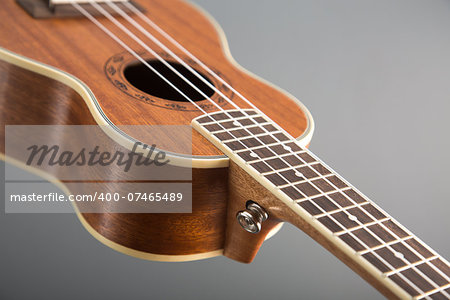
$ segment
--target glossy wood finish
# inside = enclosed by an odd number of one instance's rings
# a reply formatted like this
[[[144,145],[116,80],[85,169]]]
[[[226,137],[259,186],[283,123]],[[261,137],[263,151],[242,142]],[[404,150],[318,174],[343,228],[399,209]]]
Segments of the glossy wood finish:
[[[278,202],[275,196],[253,179],[238,166],[231,161],[229,169],[229,198],[227,212],[227,223],[226,236],[224,250],[224,255],[232,259],[245,263],[249,263],[253,261],[260,247],[271,230],[282,222],[277,216],[270,211],[269,218],[263,222],[261,231],[256,234],[250,233],[244,230],[239,224],[236,219],[236,214],[246,208],[246,202],[250,200],[261,204],[261,205]],[[267,206],[268,210],[273,207]]]
[[[22,6],[29,14],[35,18],[54,18],[75,17],[79,17],[83,15],[70,4],[65,4],[57,5],[52,8],[49,7],[49,0],[16,0],[18,4]],[[96,10],[89,4],[82,4],[88,11],[94,15],[100,15],[100,13]],[[124,11],[129,12],[129,8],[128,10],[122,3],[117,3]],[[108,10],[108,6],[105,4],[100,4],[103,6]],[[134,3],[135,7],[138,5]],[[113,12],[110,8],[109,11]]]
[[[82,18],[38,20],[32,18],[12,0],[4,1],[0,16],[4,21],[0,30],[0,46],[19,54],[61,69],[79,78],[89,86],[107,117],[115,124],[190,124],[192,118],[199,114],[190,103],[182,103],[182,109],[176,101],[168,108],[163,108],[169,101],[146,95],[151,101],[141,101],[117,88],[104,70],[113,57],[122,56],[126,62],[133,62],[129,55],[124,54],[124,50],[88,20]],[[188,255],[218,251],[224,248],[228,191],[227,168],[193,169],[193,214],[85,214],[79,215],[96,234],[125,248],[160,255]],[[217,31],[209,19],[189,4],[175,0],[139,1],[154,21],[211,68],[218,71],[235,88],[283,126],[295,136],[301,135],[307,126],[305,114],[290,97],[245,73],[236,65],[229,61]],[[12,124],[96,124],[80,95],[61,83],[3,62],[0,66],[1,85],[0,94],[2,112],[1,125]],[[193,154],[205,156],[222,154],[198,133],[193,132]],[[215,79],[208,75],[210,80],[237,103],[243,104]],[[142,50],[122,34],[115,30],[122,39],[126,40],[138,51]],[[150,32],[169,46],[168,42],[155,32]],[[113,25],[101,19],[108,28],[114,29]],[[152,43],[146,40],[149,46],[157,48]],[[172,45],[171,50],[181,55]],[[219,102],[217,93],[212,98]],[[200,68],[191,61],[193,67]],[[225,109],[230,106],[222,103]],[[200,103],[206,105],[206,100]]]
[[[229,206],[229,216],[234,215],[245,206],[245,199],[253,199],[265,209],[269,215],[269,219],[264,224],[270,226],[282,220],[290,223],[299,228],[337,257],[349,267],[370,283],[384,295],[390,299],[404,299],[389,288],[381,280],[355,261],[353,257],[334,244],[307,222],[301,218],[288,206],[278,199],[240,167],[236,163],[231,162],[229,167],[230,171],[230,190],[230,195],[234,196],[229,200],[237,202]],[[228,228],[226,246],[224,250],[224,255],[233,259],[243,262],[251,262],[257,250],[254,245],[259,245],[262,241],[266,233],[263,231],[259,234],[251,234],[244,231],[239,225]]]
[[[193,201],[192,214],[107,214],[83,213],[82,216],[93,229],[107,239],[128,248],[153,254],[174,255],[185,255],[201,253],[219,250],[223,248],[225,233],[225,222],[227,199],[227,168],[215,168],[213,169],[193,169]],[[0,61],[0,87],[1,95],[0,108],[2,112],[0,138],[1,153],[4,152],[4,125],[57,125],[91,125],[96,124],[84,102],[74,91],[61,83]],[[119,191],[124,189],[117,183],[110,183],[110,190]],[[109,171],[118,178],[122,172],[113,168]],[[72,193],[88,193],[93,191],[76,190]]]
[[[388,297],[395,298],[406,297],[405,289],[383,277],[373,267],[364,265],[362,258],[329,238],[313,224],[305,212],[273,196],[276,192],[260,185],[245,171],[232,163],[230,168],[193,169],[193,214],[142,214],[84,213],[79,216],[97,235],[122,247],[143,253],[166,255],[190,255],[217,251],[223,248],[226,256],[242,262],[251,262],[266,236],[282,221],[288,221],[304,231],[339,258]],[[122,73],[127,64],[133,64],[135,60],[95,26],[85,19],[55,19],[40,21],[30,18],[10,0],[0,12],[1,18],[15,22],[6,22],[0,33],[1,46],[20,54],[62,69],[86,82],[92,90],[105,114],[115,124],[189,124],[199,113],[191,103],[175,103],[139,92],[127,82]],[[300,135],[307,128],[306,115],[289,96],[251,77],[229,61],[229,57],[224,53],[219,36],[208,19],[191,6],[182,1],[157,1],[141,2],[151,18],[177,40],[259,107],[273,120],[294,136]],[[0,91],[3,116],[0,124],[91,124],[95,123],[83,101],[74,91],[54,81],[2,62],[3,87]],[[243,209],[247,200],[255,200],[267,210],[270,216],[259,235],[249,235],[238,226],[235,217],[237,211]],[[194,131],[193,142],[193,154],[201,156],[220,155],[220,151]],[[145,59],[154,59],[152,55],[146,54],[132,41],[106,20],[102,19],[102,23],[143,55]],[[242,107],[248,107],[236,95],[211,76],[207,75],[210,81]],[[216,94],[211,98],[226,110],[232,108]],[[199,65],[189,59],[175,48],[171,48],[193,67],[199,69]],[[213,107],[204,100],[199,102],[207,111],[214,111]],[[109,187],[113,190],[122,189],[119,184]],[[18,34],[13,38],[9,38],[9,34],[14,31]],[[167,60],[174,60],[157,50]],[[164,40],[158,33],[152,31],[159,39]],[[156,46],[146,41],[152,47]]]
[[[236,214],[245,207],[245,202],[251,200],[257,203],[267,212],[269,217],[263,226],[269,231],[280,220],[292,223],[317,240],[337,256],[384,292],[388,291],[393,296],[404,298],[413,297],[425,297],[429,294],[446,295],[442,290],[448,288],[450,267],[445,260],[356,189],[342,179],[309,151],[292,143],[276,124],[253,110],[236,111],[230,110],[225,113],[218,112],[194,119],[191,125],[227,155],[232,162],[229,169],[230,193],[227,218],[228,222],[224,254],[239,261],[250,262],[268,231],[253,235],[245,232],[235,224]]]
[[[114,124],[121,125],[146,124],[152,125],[165,124],[184,124],[189,125],[192,118],[201,114],[192,104],[183,102],[185,110],[181,110],[175,102],[173,108],[162,108],[168,101],[147,95],[149,99],[153,100],[154,104],[137,99],[124,92],[111,83],[105,71],[108,60],[115,56],[120,55],[131,63],[135,60],[123,48],[109,37],[94,24],[84,18],[60,19],[34,19],[12,0],[8,0],[1,4],[0,19],[9,21],[3,22],[0,31],[0,46],[11,51],[66,71],[85,82],[93,92],[105,113]],[[302,135],[307,125],[305,115],[288,96],[262,82],[251,77],[229,61],[223,50],[219,34],[211,21],[195,8],[186,2],[175,0],[152,0],[150,1],[136,1],[145,9],[148,16],[182,45],[212,69],[218,71],[222,77],[294,136]],[[219,150],[194,131],[192,154],[197,155],[221,155]],[[135,50],[143,52],[143,48],[122,32],[105,18],[100,18],[101,22]],[[157,32],[136,18],[141,25],[178,55],[188,61],[185,55],[179,51]],[[240,106],[247,106],[239,97],[230,95],[212,76],[208,75],[209,79]],[[162,50],[135,29],[132,31],[151,48],[162,54]],[[203,100],[198,103],[206,106],[209,101]],[[223,108],[232,108],[229,104],[222,103]],[[215,94],[212,98],[218,102],[219,95]],[[153,57],[148,54],[143,54],[147,60]],[[217,110],[212,107],[207,107],[208,111]],[[191,62],[192,66],[199,69],[197,65]],[[14,31],[14,39],[9,35]],[[122,84],[128,85],[123,79]]]

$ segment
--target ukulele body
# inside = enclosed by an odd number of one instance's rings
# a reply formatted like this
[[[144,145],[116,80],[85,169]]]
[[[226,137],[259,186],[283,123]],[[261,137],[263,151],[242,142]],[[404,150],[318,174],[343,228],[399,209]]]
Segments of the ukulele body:
[[[189,125],[192,119],[201,114],[192,103],[168,100],[142,91],[131,84],[124,73],[127,67],[136,63],[136,59],[126,53],[124,49],[86,18],[64,18],[34,19],[12,0],[7,0],[0,12],[3,25],[0,29],[0,100],[2,129],[6,125],[137,125]],[[168,261],[187,261],[221,255],[226,244],[227,210],[230,196],[229,175],[229,161],[219,150],[197,132],[193,131],[192,140],[192,213],[181,214],[169,213],[161,214],[77,213],[82,224],[97,240],[118,251],[145,259]],[[246,98],[253,103],[305,146],[310,142],[314,126],[311,115],[301,103],[290,95],[247,72],[234,61],[230,54],[223,33],[214,21],[198,8],[183,1],[152,0],[138,2],[145,10],[145,14],[179,43]],[[218,89],[238,105],[245,108],[249,106],[219,80],[207,72],[184,52],[171,45],[165,37],[147,25],[141,24],[192,67],[201,73]],[[116,33],[118,37],[129,42],[147,60],[155,60],[154,56],[148,53],[128,38],[113,24],[101,17],[101,23]],[[169,62],[177,63],[153,43],[141,35],[137,35]],[[210,98],[224,109],[234,109],[215,92]],[[197,101],[209,112],[217,110],[205,100]],[[277,222],[268,227],[271,236],[281,224]],[[4,130],[1,131],[1,147],[4,154]],[[58,183],[63,190],[67,190],[63,183]],[[11,31],[15,34],[15,38],[10,38]],[[114,190],[121,186],[112,186]]]

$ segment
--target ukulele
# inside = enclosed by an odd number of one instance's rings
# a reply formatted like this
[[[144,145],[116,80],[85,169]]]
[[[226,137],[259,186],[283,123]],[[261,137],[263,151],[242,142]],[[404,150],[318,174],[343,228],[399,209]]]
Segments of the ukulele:
[[[144,259],[163,261],[188,261],[223,255],[239,262],[250,263],[263,242],[277,231],[284,222],[289,222],[305,232],[387,297],[393,299],[450,299],[450,267],[447,261],[339,175],[307,149],[312,137],[314,122],[307,108],[292,96],[243,70],[231,57],[223,33],[216,23],[199,8],[180,0],[109,0],[7,0],[2,2],[0,36],[0,96],[2,132],[2,159],[9,159],[5,152],[5,125],[99,125],[107,127],[120,145],[130,148],[130,140],[136,137],[119,129],[119,125],[192,125],[192,153],[170,153],[170,162],[177,171],[189,170],[192,174],[192,213],[112,213],[105,205],[100,212],[76,212],[80,222],[99,241],[120,252]],[[110,178],[119,178],[122,171],[111,165]],[[61,180],[60,186],[69,192],[75,192]],[[119,190],[121,185],[111,182],[111,190]]]

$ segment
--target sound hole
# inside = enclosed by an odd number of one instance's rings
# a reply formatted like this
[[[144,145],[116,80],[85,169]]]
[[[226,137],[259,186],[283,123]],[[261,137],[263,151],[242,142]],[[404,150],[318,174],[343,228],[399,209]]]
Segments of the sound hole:
[[[124,75],[131,85],[140,90],[150,95],[169,100],[183,102],[188,102],[189,100],[176,90],[147,66],[142,63],[128,65],[124,70]],[[214,94],[214,90],[212,89],[200,79],[185,67],[178,63],[168,62],[174,69],[185,77],[187,81],[191,82],[196,87],[203,92],[204,95],[197,91],[182,78],[161,62],[157,60],[149,60],[146,62],[190,99],[194,101],[198,101],[206,99],[205,95],[209,98]],[[214,84],[203,74],[196,70],[198,73],[212,85]]]

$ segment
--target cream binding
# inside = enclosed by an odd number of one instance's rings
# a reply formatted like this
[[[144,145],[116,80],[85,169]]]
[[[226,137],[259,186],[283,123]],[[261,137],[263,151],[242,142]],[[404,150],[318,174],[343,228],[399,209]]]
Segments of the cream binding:
[[[94,95],[87,85],[77,78],[72,75],[53,67],[33,60],[11,52],[5,49],[0,47],[0,60],[4,61],[22,68],[58,81],[70,87],[82,97],[95,120],[109,136],[128,149],[132,149],[134,141],[128,137],[116,127],[103,112]],[[92,228],[74,206],[77,215],[80,221],[87,231],[98,240],[109,247],[119,252],[142,259],[158,261],[169,261],[173,262],[199,260],[222,255],[223,249],[210,252],[188,255],[166,255],[154,254],[135,250],[121,245],[109,240],[102,236]],[[235,61],[230,52],[226,38],[222,29],[214,19],[204,10],[195,4],[190,3],[203,13],[210,21],[214,26],[220,38],[222,49],[226,56],[233,65],[248,75],[278,90],[293,100],[294,103],[304,112],[307,119],[307,127],[302,135],[297,138],[298,143],[304,147],[310,144],[314,130],[314,121],[311,114],[304,104],[287,92],[255,75],[246,70]],[[168,155],[173,165],[180,166],[188,166],[194,168],[217,168],[228,167],[229,163],[228,157],[224,155],[218,156],[195,156],[189,157],[179,156],[175,154],[171,156]],[[0,153],[0,159],[4,160],[39,176],[53,183],[68,195],[69,193],[65,185],[46,174],[37,170],[27,167],[20,162],[11,159]],[[281,223],[266,237],[269,238],[278,232],[282,225]]]

